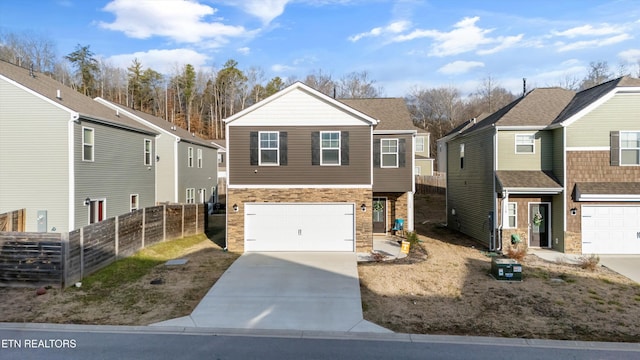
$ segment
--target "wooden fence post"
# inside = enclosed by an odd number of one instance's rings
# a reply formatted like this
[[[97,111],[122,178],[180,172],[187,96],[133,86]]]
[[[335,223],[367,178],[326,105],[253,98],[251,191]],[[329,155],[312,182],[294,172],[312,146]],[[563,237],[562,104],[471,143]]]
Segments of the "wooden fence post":
[[[115,225],[114,223],[115,230],[115,234],[114,238],[115,244],[115,259],[117,260],[119,256],[118,257],[119,251],[119,216],[116,216],[115,219]]]
[[[163,213],[162,211],[163,217],[163,236],[162,240],[163,242],[166,241],[166,214],[167,210],[166,205],[163,205]]]
[[[63,267],[62,271],[61,288],[64,289],[68,281],[69,275],[70,259],[69,232],[67,232],[61,234],[61,239],[60,239],[62,247],[62,259],[61,263]]]
[[[146,231],[145,233],[146,225],[146,208],[143,209],[142,218],[142,232],[141,236],[142,238],[141,242],[142,250],[145,246],[145,241]]]
[[[181,238],[182,238],[186,235],[184,234],[185,230],[185,206],[183,203],[182,208],[182,214],[181,212],[182,220],[182,231]]]
[[[84,227],[80,228],[80,275],[80,279],[84,279]]]

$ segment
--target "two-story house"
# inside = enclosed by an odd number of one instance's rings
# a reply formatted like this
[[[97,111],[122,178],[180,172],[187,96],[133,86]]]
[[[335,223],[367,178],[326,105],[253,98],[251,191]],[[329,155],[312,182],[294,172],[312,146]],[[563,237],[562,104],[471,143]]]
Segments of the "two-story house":
[[[157,132],[156,147],[154,158],[156,173],[156,201],[170,203],[192,203],[209,201],[211,196],[216,197],[217,189],[217,152],[218,148],[212,141],[203,139],[172,123],[158,117],[114,103],[98,97],[96,101],[135,120]]]
[[[447,140],[447,226],[467,234],[484,243],[494,250],[502,250],[518,238],[531,247],[552,248],[566,253],[603,254],[640,254],[640,133],[640,79],[622,77],[577,93],[559,88],[535,89],[486,118],[465,128]]]
[[[413,229],[413,140],[416,130],[395,129],[393,116],[376,116],[380,102],[395,102],[387,99],[365,100],[369,104],[336,100],[298,82],[225,120],[227,139],[227,245],[230,251],[371,251],[374,232],[384,233],[390,230],[396,218],[403,218],[407,230]]]
[[[155,204],[155,138],[158,133],[125,115],[107,107],[43,74],[0,61],[0,213],[26,208],[26,232],[67,232],[104,219]]]

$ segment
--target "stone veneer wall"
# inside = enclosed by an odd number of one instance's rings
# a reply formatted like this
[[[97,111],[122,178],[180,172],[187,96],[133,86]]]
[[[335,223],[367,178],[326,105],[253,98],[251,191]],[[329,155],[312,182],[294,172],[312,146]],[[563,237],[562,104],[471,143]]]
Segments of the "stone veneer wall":
[[[284,189],[263,188],[257,189],[232,189],[227,189],[227,246],[229,251],[244,253],[244,204],[258,202],[314,203],[318,202],[355,203],[356,229],[356,252],[371,252],[373,243],[372,224],[372,189],[324,189],[306,188]],[[368,207],[366,212],[361,212],[360,207],[363,203]],[[233,204],[238,204],[238,211],[234,213]]]
[[[582,253],[581,218],[581,205],[616,205],[621,203],[599,202],[578,202],[574,201],[575,188],[575,183],[586,182],[637,182],[640,177],[640,167],[636,166],[610,166],[610,151],[567,151],[567,191],[566,198],[567,204],[565,217],[567,220],[567,226],[565,234],[565,253]],[[577,215],[571,215],[569,210],[573,208],[577,209]],[[638,205],[634,203],[625,202],[625,204],[631,204]]]
[[[387,232],[391,231],[394,225],[395,219],[404,219],[405,223],[405,231],[407,226],[408,216],[408,193],[391,193],[375,192],[372,197],[387,197]]]

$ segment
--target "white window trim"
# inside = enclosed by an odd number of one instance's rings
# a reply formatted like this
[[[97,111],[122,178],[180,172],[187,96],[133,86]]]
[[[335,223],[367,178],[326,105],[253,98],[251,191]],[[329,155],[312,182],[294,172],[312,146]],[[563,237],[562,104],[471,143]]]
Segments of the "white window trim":
[[[320,165],[323,166],[341,166],[341,140],[342,140],[340,131],[321,131],[320,134]],[[337,133],[338,135],[338,147],[336,148],[330,147],[325,149],[327,150],[337,150],[338,154],[337,158],[338,160],[339,161],[335,164],[328,164],[324,163],[323,149],[324,150],[325,150],[322,143],[322,135],[325,134],[333,134]]]
[[[203,154],[202,149],[197,149],[197,167],[199,168],[203,168]]]
[[[194,204],[195,202],[195,188],[187,188],[186,191],[186,195],[185,202],[188,204]]]
[[[398,168],[399,166],[399,139],[387,138],[382,138],[380,144],[380,167],[383,168]],[[396,145],[396,151],[394,152],[384,152],[383,149],[383,142],[385,141],[394,141]],[[395,159],[395,166],[385,166],[384,163],[384,156],[382,156],[386,154],[394,154],[396,155]]]
[[[95,132],[94,128],[86,127],[82,127],[82,161],[90,162],[94,162],[95,160]],[[85,140],[85,130],[90,130],[93,136],[92,143],[90,144],[86,143]],[[90,146],[91,148],[91,159],[85,159],[85,146]]]
[[[144,139],[144,147],[143,151],[144,159],[144,165],[149,166],[151,166],[153,161],[152,152],[153,151],[152,142],[150,139]],[[147,153],[147,150],[147,144],[149,144],[149,149]]]
[[[459,147],[460,155],[460,168],[463,169],[464,167],[465,148],[465,144],[463,143],[461,143]]]
[[[535,146],[535,134],[515,134],[515,147],[514,149],[516,154],[535,154],[536,147]],[[527,146],[531,145],[532,147],[532,151],[530,152],[524,152],[518,151],[518,145],[527,145]],[[519,143],[518,141],[518,137],[520,136],[524,136],[531,137],[532,139],[531,143]]]
[[[507,205],[507,218],[508,216],[507,223],[507,228],[514,228],[514,229],[518,227],[517,214],[518,216],[518,209],[517,202],[508,202]],[[515,207],[515,213],[514,215],[510,215],[509,212],[509,206],[513,204]],[[510,220],[511,216],[514,216],[515,220],[514,222],[514,226],[512,227],[508,224],[510,224],[509,218]]]
[[[194,164],[194,160],[193,147],[188,147],[188,152],[187,167],[192,168]]]
[[[417,176],[421,176],[421,166],[415,166],[414,169],[415,175]]]
[[[279,141],[280,139],[279,131],[259,131],[258,134],[258,154],[259,166],[279,166],[280,151],[279,150],[280,145]],[[262,151],[263,149],[261,145],[261,134],[270,134],[275,132],[276,136],[276,147],[274,148],[268,147],[263,150],[276,150],[276,163],[264,163],[263,165],[262,158]]]
[[[639,166],[640,164],[623,164],[622,159],[622,151],[625,150],[636,150],[640,152],[640,148],[623,148],[622,143],[622,134],[634,133],[638,133],[639,135],[637,136],[640,136],[640,131],[620,131],[619,134],[619,150],[618,148],[619,154],[618,153],[619,159],[619,166]]]
[[[421,136],[418,136],[414,139],[416,139],[415,144],[415,151],[418,152],[424,152],[425,144],[425,137]],[[421,143],[421,144],[418,143],[422,142]]]
[[[130,211],[134,211],[139,209],[139,194],[130,194]],[[132,199],[134,199],[135,197],[135,206],[132,205]]]

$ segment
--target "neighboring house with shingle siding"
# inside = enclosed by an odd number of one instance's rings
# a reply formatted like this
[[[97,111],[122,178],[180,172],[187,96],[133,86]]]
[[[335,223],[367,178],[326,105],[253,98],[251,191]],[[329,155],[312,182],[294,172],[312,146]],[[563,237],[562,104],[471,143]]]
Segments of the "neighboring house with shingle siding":
[[[153,157],[156,165],[156,201],[171,203],[189,203],[209,201],[212,195],[216,198],[218,162],[217,153],[218,148],[212,141],[203,139],[172,123],[158,117],[111,102],[97,97],[95,100],[153,129],[158,132],[156,151]]]
[[[102,105],[43,74],[0,61],[0,213],[26,207],[26,231],[65,232],[111,217],[155,204],[155,165],[153,160],[156,132],[132,119]]]
[[[568,253],[640,254],[640,190],[640,80],[623,77],[577,93],[559,88],[535,89],[481,121],[464,127],[455,135],[446,139],[447,159],[447,226],[472,236],[496,251],[510,246],[512,235],[516,235],[531,247],[551,248]]]
[[[413,230],[413,141],[416,131],[411,122],[401,125],[392,108],[398,109],[401,99],[335,100],[301,83],[296,83],[227,119],[227,243],[230,251],[371,251],[373,233],[385,233],[391,230],[397,217],[405,220],[405,230]]]

